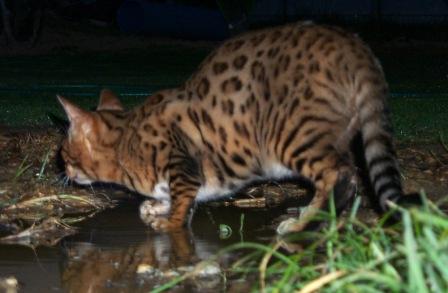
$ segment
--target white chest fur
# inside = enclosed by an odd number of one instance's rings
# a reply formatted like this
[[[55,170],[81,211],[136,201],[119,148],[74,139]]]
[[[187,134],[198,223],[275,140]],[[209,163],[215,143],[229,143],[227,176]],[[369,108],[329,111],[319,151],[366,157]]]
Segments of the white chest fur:
[[[170,196],[168,183],[165,181],[161,181],[155,185],[154,189],[151,194],[150,196],[157,200],[170,200]]]

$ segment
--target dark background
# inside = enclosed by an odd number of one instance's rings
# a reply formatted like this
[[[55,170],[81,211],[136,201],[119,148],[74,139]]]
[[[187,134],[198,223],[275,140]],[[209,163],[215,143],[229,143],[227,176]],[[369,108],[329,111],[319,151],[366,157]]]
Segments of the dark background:
[[[191,75],[208,53],[224,39],[248,30],[296,21],[311,20],[320,23],[337,25],[356,33],[367,42],[382,63],[391,92],[391,105],[397,137],[401,139],[434,139],[443,134],[448,137],[448,15],[448,0],[242,0],[156,0],[0,0],[0,125],[18,126],[51,125],[46,113],[63,114],[55,98],[56,94],[62,94],[86,108],[95,107],[99,91],[106,86],[119,93],[127,106],[137,105],[148,95],[158,90],[177,86]]]
[[[167,32],[163,27],[154,28],[170,18],[170,13],[177,13],[186,17],[192,12],[184,7],[192,7],[201,11],[205,9],[217,11],[222,15],[229,29],[229,35],[251,28],[307,19],[353,27],[358,30],[376,32],[370,36],[399,36],[438,40],[446,40],[448,30],[448,0],[333,0],[231,0],[42,0],[0,0],[2,16],[0,27],[5,38],[5,26],[9,26],[3,45],[20,45],[16,43],[27,43],[33,45],[39,41],[39,35],[41,31],[60,24],[48,21],[50,17],[78,23],[87,23],[99,27],[106,27],[129,34],[190,39],[210,39],[210,35],[192,38],[187,34],[175,34]],[[176,12],[161,9],[155,18],[137,11],[125,10],[130,3],[146,6],[153,5],[148,10],[153,11],[157,4],[176,7]],[[129,28],[129,18],[135,20],[144,19],[149,22],[144,29]],[[205,14],[198,14],[194,18],[184,20],[190,23],[195,22],[204,29],[211,24],[203,22]],[[176,26],[176,18],[171,25]],[[431,28],[431,34],[426,30]]]

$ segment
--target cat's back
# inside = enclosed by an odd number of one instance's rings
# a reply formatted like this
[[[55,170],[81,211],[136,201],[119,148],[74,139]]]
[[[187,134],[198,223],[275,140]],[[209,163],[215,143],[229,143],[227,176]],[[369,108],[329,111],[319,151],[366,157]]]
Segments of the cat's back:
[[[217,108],[224,113],[246,112],[247,108],[260,98],[268,103],[272,98],[280,103],[286,98],[294,94],[308,98],[322,94],[316,84],[324,84],[331,88],[334,94],[346,95],[346,92],[354,87],[356,73],[361,69],[381,71],[376,60],[368,47],[355,35],[335,27],[317,25],[310,22],[302,22],[245,33],[228,40],[210,54],[201,64],[198,69],[186,83],[187,89],[191,92],[191,96],[196,97],[211,109]]]
[[[294,140],[300,144],[317,132],[326,132],[328,141],[339,141],[342,136],[347,141],[360,130],[358,120],[360,109],[365,109],[363,116],[377,115],[369,109],[382,109],[387,95],[387,87],[381,67],[369,48],[355,35],[338,28],[305,22],[292,24],[255,31],[240,35],[225,42],[208,56],[182,88],[188,100],[186,105],[190,119],[208,140],[206,145],[210,145],[213,150],[220,149],[224,154],[238,151],[253,155],[253,150],[257,151],[257,156],[269,156],[273,153],[286,153],[279,146],[283,144],[287,146]]]

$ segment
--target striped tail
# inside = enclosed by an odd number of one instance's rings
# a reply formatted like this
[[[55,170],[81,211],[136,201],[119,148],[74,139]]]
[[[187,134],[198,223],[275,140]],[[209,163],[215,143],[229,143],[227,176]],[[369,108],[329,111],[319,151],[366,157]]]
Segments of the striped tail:
[[[400,175],[398,167],[396,155],[392,142],[392,128],[386,103],[386,99],[388,95],[388,88],[382,72],[379,67],[377,71],[371,71],[360,72],[357,76],[357,89],[356,103],[361,129],[363,140],[365,157],[369,175],[370,181],[383,211],[388,211],[387,201],[398,202],[402,198],[403,192]]]

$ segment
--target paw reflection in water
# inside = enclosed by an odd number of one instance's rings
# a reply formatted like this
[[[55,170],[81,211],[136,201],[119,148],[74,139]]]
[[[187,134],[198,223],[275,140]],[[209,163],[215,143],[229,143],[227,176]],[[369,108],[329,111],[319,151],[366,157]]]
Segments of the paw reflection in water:
[[[68,261],[63,271],[62,280],[65,289],[69,292],[108,292],[112,289],[122,292],[145,292],[176,277],[189,272],[195,271],[194,276],[182,285],[192,289],[219,289],[223,286],[220,264],[212,262],[198,269],[198,263],[208,258],[219,250],[217,246],[204,242],[199,241],[195,243],[188,229],[167,234],[157,234],[149,235],[147,240],[136,245],[132,245],[125,248],[101,248],[89,243],[76,243],[67,248]]]

